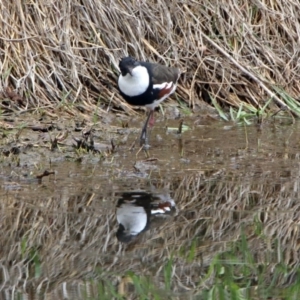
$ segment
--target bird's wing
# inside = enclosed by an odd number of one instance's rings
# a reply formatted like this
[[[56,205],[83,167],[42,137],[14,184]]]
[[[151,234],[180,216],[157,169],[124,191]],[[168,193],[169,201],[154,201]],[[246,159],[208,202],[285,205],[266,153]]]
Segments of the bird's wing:
[[[153,64],[152,68],[153,80],[153,84],[160,84],[166,82],[172,82],[175,84],[177,81],[179,77],[180,73],[179,69],[171,67],[167,67],[162,65],[157,64]]]
[[[157,84],[168,83],[173,82],[174,84],[176,83],[178,79],[180,74],[180,70],[177,68],[172,67],[168,67],[163,65],[152,63],[147,63],[148,65],[151,69],[152,80],[153,84]]]

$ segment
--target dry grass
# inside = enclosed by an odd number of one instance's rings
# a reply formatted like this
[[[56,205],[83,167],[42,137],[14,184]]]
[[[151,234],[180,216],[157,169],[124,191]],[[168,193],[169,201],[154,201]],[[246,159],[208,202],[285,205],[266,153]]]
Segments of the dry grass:
[[[190,1],[188,5],[181,1],[106,1],[85,0],[79,1],[17,1],[1,0],[0,53],[0,84],[1,98],[10,100],[1,102],[2,109],[9,110],[45,109],[49,113],[60,104],[64,103],[66,111],[73,115],[77,110],[86,115],[96,111],[100,116],[111,108],[124,110],[128,113],[132,112],[131,108],[120,99],[116,86],[118,59],[123,56],[129,54],[139,58],[178,66],[185,71],[178,92],[179,97],[193,107],[200,105],[203,100],[210,103],[214,97],[220,104],[237,107],[242,103],[251,105],[256,108],[262,108],[269,98],[273,96],[274,104],[269,108],[285,108],[287,102],[275,92],[275,87],[283,89],[284,93],[297,99],[300,89],[299,41],[300,21],[297,14],[299,6],[298,1],[250,1],[245,2],[235,1]]]

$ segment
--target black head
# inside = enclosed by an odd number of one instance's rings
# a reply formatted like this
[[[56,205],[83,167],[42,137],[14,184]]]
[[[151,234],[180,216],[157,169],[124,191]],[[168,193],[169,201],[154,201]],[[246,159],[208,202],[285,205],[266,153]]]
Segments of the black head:
[[[121,59],[119,65],[120,71],[121,69],[122,76],[126,76],[124,75],[128,74],[132,75],[132,70],[136,67],[140,65],[138,61],[137,61],[132,57],[128,56]]]
[[[118,230],[116,234],[116,236],[119,241],[120,242],[125,243],[129,243],[135,236],[132,235],[126,232],[125,233],[125,229],[123,225],[121,224],[119,224],[119,226]]]

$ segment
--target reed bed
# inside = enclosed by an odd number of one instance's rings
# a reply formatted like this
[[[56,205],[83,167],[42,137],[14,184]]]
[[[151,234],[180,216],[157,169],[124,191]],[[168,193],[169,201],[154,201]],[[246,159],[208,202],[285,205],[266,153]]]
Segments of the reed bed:
[[[298,15],[299,2],[291,0],[261,1],[248,1],[244,2],[219,0],[189,1],[149,1],[139,0],[127,2],[118,0],[42,1],[1,0],[0,53],[0,89],[1,109],[5,111],[22,111],[42,109],[48,113],[56,113],[56,108],[64,104],[64,111],[73,116],[79,112],[86,116],[95,111],[100,116],[110,110],[125,112],[131,115],[134,111],[121,98],[117,90],[118,62],[122,56],[131,55],[139,59],[152,61],[180,67],[183,73],[177,92],[177,103],[186,103],[192,108],[200,107],[205,103],[223,108],[242,106],[250,110],[262,110],[266,104],[269,111],[284,109],[290,110],[296,115],[300,115],[297,100],[300,88],[299,42],[300,22]]]

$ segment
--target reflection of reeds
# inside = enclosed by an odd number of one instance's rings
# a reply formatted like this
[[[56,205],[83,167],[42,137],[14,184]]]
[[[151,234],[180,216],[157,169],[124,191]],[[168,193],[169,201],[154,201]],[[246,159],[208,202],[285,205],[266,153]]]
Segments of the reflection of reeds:
[[[103,194],[88,190],[78,183],[78,190],[69,190],[65,187],[58,196],[47,195],[47,189],[42,197],[37,196],[29,197],[24,194],[7,193],[1,197],[1,240],[3,246],[0,251],[1,260],[1,280],[4,292],[14,288],[21,291],[22,287],[54,296],[66,293],[73,299],[84,299],[85,294],[96,295],[101,289],[111,296],[117,288],[123,293],[156,293],[163,299],[167,295],[202,293],[225,281],[233,288],[236,284],[240,293],[244,289],[257,286],[261,288],[272,284],[277,287],[297,280],[297,273],[299,246],[298,238],[299,216],[299,181],[292,178],[283,182],[280,172],[262,172],[255,177],[249,176],[244,178],[229,171],[213,173],[200,172],[189,175],[176,175],[168,183],[178,208],[178,214],[165,222],[158,223],[131,245],[123,245],[117,242],[115,235],[117,224],[114,213],[117,199],[113,192]],[[156,182],[158,188],[165,186],[165,182]],[[129,288],[125,288],[127,284],[135,286],[134,292]]]
[[[90,117],[92,112],[98,115],[105,115],[108,104],[132,113],[132,109],[120,98],[116,88],[117,66],[120,57],[129,54],[141,59],[146,59],[180,67],[185,72],[177,90],[178,100],[194,106],[202,99],[207,102],[212,103],[219,109],[227,105],[239,108],[242,102],[245,111],[261,110],[270,98],[269,108],[284,108],[288,106],[299,116],[299,104],[292,97],[297,98],[299,93],[298,35],[299,37],[298,1],[292,1],[286,6],[283,0],[275,6],[271,3],[259,2],[254,6],[251,1],[238,5],[233,1],[197,1],[187,4],[179,2],[155,1],[132,1],[128,3],[123,1],[66,1],[45,4],[41,1],[17,5],[11,1],[1,0],[3,26],[0,27],[1,68],[2,84],[1,98],[6,99],[2,106],[5,110],[25,109],[35,107],[45,109],[47,113],[54,115],[47,108],[59,105],[74,116],[74,107],[84,115]]]

